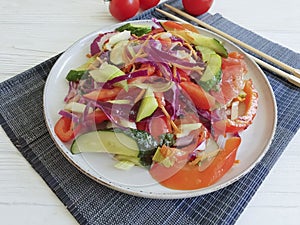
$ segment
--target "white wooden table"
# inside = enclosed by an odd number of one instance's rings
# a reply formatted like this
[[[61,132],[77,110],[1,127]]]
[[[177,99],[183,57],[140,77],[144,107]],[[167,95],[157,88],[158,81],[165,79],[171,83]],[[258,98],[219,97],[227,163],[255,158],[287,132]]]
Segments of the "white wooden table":
[[[63,51],[71,44],[86,34],[104,26],[118,22],[109,15],[108,4],[100,0],[66,0],[62,1],[56,0],[49,1],[33,0],[12,0],[8,1],[2,0],[0,4],[0,81],[3,81]],[[11,143],[2,129],[0,127],[0,224],[28,224],[32,225],[77,224],[75,220],[49,188]],[[280,225],[300,224],[300,142],[300,133],[299,131],[238,220],[236,224],[267,224]],[[296,51],[300,53],[300,1],[296,0],[285,1],[259,0],[244,1],[236,0],[228,0],[226,1],[215,1],[210,11],[212,13],[219,12],[225,17],[267,38]]]

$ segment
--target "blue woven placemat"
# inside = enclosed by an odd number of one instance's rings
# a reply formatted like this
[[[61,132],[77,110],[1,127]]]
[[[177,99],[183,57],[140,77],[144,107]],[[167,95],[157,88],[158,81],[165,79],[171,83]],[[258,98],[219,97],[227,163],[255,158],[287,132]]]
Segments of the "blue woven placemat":
[[[223,224],[233,224],[241,213],[285,148],[299,128],[300,118],[300,93],[299,88],[294,87],[284,80],[267,71],[264,71],[274,91],[278,107],[278,122],[275,137],[268,152],[262,160],[251,172],[235,183],[221,190],[202,196],[191,198],[175,200],[158,200],[135,197],[112,190],[99,184],[82,174],[63,157],[48,134],[44,120],[42,108],[43,100],[43,90],[49,71],[59,56],[58,55],[0,84],[0,123],[13,143],[59,198],[80,224]],[[294,67],[300,68],[300,54],[269,41],[229,21],[218,14],[214,15],[206,14],[200,17],[208,23],[236,37]],[[132,19],[149,19],[153,17],[160,19],[166,19],[154,10],[150,9]],[[182,8],[181,1],[177,0],[171,0],[167,2],[178,8]],[[161,4],[159,8],[165,8]]]

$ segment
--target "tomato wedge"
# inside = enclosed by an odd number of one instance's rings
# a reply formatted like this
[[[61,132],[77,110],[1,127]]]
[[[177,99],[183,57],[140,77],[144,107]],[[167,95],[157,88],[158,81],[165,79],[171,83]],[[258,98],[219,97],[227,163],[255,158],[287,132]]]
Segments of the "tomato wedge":
[[[186,29],[182,26],[182,24],[177,23],[173,21],[167,21],[162,23],[163,27],[167,30],[182,30]]]
[[[239,132],[246,129],[252,122],[256,114],[257,109],[258,105],[258,93],[256,89],[255,89],[253,85],[252,80],[246,80],[245,83],[244,89],[243,89],[246,94],[246,99],[245,97],[244,103],[246,107],[244,115],[238,117],[237,119],[233,120],[227,119],[226,124],[226,132],[234,133]]]
[[[193,82],[185,81],[186,82],[181,82],[180,85],[182,88],[189,96],[190,97],[197,108],[207,110],[212,108],[215,104],[215,98],[208,93],[201,87]]]
[[[182,82],[186,81],[190,81],[190,78],[188,74],[183,70],[179,68],[177,68],[177,74]]]
[[[104,122],[102,121],[108,120],[107,116],[106,115],[103,111],[99,110],[97,110],[93,112],[88,114],[86,119],[92,121],[96,122],[94,123],[97,124]]]
[[[122,89],[121,87],[115,87],[110,89],[101,88],[103,89],[93,91],[84,95],[83,96],[89,99],[97,101],[104,101],[111,100],[115,99],[118,94]]]
[[[173,167],[167,168],[157,163],[152,166],[150,170],[150,173],[154,179],[158,181],[162,185],[171,189],[182,190],[192,190],[209,186],[216,182],[227,173],[229,169],[233,166],[236,158],[236,153],[239,146],[241,142],[241,138],[237,137],[232,137],[226,141],[224,149],[220,151],[211,164],[203,171],[199,171],[198,166],[186,164],[182,167],[182,163],[176,164]],[[169,177],[166,179],[161,179],[164,177]]]
[[[157,140],[159,140],[159,136],[165,133],[167,133],[171,132],[172,129],[170,124],[167,119],[166,116],[162,116],[160,117],[155,117],[151,118],[151,119],[148,126],[149,126],[149,133]]]
[[[76,137],[79,135],[89,131],[95,130],[97,129],[96,125],[108,120],[108,118],[104,112],[100,110],[96,110],[88,114],[85,119],[85,123],[79,123],[74,130],[74,136]]]
[[[182,23],[182,24],[172,21],[165,21],[167,22],[163,22],[162,25],[167,31],[186,30],[187,30],[191,31],[195,33],[199,33],[199,30],[192,25],[186,23]]]
[[[73,125],[72,119],[65,117],[61,117],[57,122],[55,125],[54,130],[55,133],[61,141],[66,142],[67,142],[73,139],[74,138]]]
[[[54,131],[58,137],[61,141],[66,142],[70,141],[76,137],[78,135],[84,132],[88,131],[87,127],[81,123],[75,125],[72,121],[72,119],[65,117],[61,117],[57,122],[54,127]],[[108,119],[105,113],[100,110],[98,110],[88,114],[85,120],[89,123],[91,122],[95,124],[99,124]],[[91,127],[92,126],[88,127],[91,128]]]
[[[212,90],[210,93],[214,96],[217,101],[222,104],[226,104],[230,102],[233,98],[237,97],[244,84],[243,81],[243,76],[247,71],[246,65],[243,59],[243,55],[237,52],[230,52],[228,56],[228,58],[222,58],[222,81],[220,85],[220,89],[221,90],[217,91]]]

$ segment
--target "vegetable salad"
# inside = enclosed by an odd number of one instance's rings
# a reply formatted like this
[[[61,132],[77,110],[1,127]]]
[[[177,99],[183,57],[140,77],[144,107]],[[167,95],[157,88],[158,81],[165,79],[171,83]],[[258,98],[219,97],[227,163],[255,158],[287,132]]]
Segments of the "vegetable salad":
[[[229,52],[219,40],[204,35],[197,29],[190,25],[168,21],[160,22],[153,20],[153,26],[145,26],[126,24],[113,31],[99,34],[91,44],[86,63],[72,70],[65,76],[70,86],[65,98],[65,107],[59,112],[61,116],[53,129],[61,141],[71,143],[70,151],[74,154],[85,152],[110,153],[116,160],[115,169],[127,170],[134,166],[141,166],[148,170],[152,177],[161,184],[171,189],[190,190],[209,186],[215,183],[237,162],[236,153],[241,142],[239,133],[245,130],[252,122],[256,114],[258,98],[258,94],[251,79],[246,79],[247,69],[243,54],[236,52]]]

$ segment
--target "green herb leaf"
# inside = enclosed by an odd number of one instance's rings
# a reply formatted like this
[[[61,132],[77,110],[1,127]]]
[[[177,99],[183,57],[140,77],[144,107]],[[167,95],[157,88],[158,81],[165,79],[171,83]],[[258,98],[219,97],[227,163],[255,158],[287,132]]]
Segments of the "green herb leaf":
[[[153,136],[152,136],[148,133],[147,132],[134,129],[125,129],[127,130],[122,130],[120,131],[135,140],[138,146],[140,151],[138,156],[140,159],[142,165],[147,166],[151,165],[152,163],[152,158],[155,153],[157,149],[158,145],[157,141],[155,140]]]
[[[175,144],[175,140],[174,136],[175,138],[174,134],[170,133],[166,133],[159,136],[160,141],[159,139],[159,146],[163,146],[164,145],[169,146],[173,146]]]
[[[138,36],[141,36],[150,32],[151,30],[151,28],[146,26],[135,26],[129,23],[126,24],[116,29],[116,31],[122,32],[123,31],[127,30],[131,32],[131,34],[134,34]]]
[[[70,81],[79,81],[82,77],[87,71],[88,70],[70,70],[66,77],[67,80]]]

